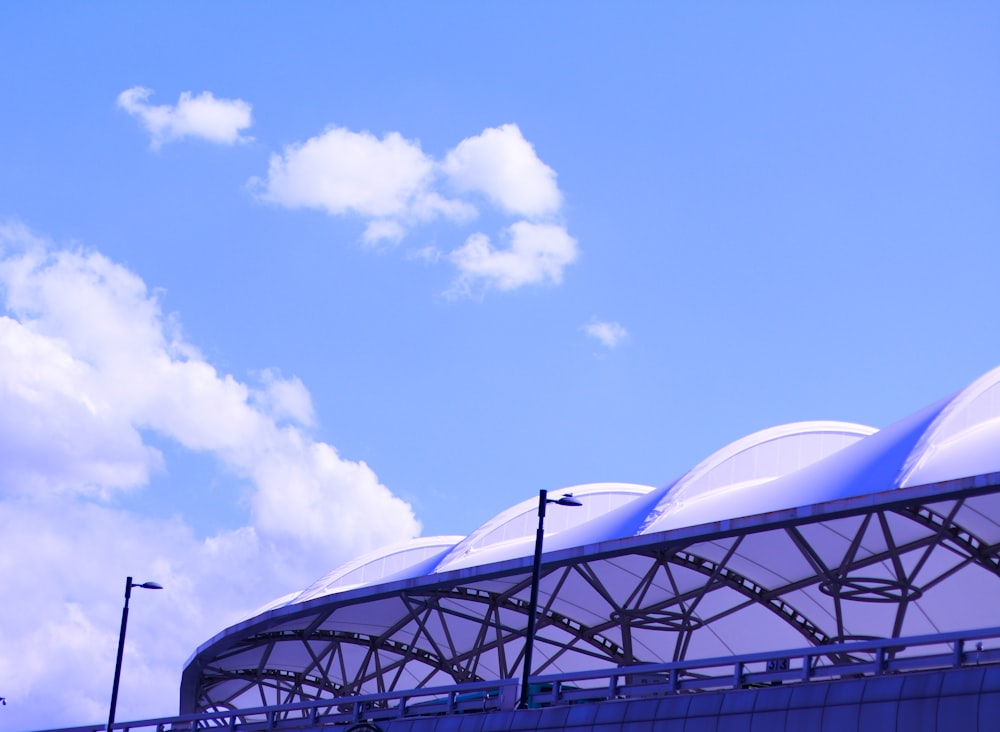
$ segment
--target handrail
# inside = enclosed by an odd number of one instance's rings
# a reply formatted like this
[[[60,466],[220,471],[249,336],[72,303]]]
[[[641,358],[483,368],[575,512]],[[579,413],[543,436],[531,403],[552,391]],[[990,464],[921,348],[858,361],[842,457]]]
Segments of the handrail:
[[[331,724],[352,724],[366,720],[433,714],[445,714],[463,711],[488,711],[494,708],[513,708],[517,690],[517,678],[432,687],[322,699],[260,707],[210,711],[125,722],[116,721],[113,728],[125,732],[148,729],[157,731],[226,728],[233,730],[249,730],[261,728],[273,729],[288,725],[283,722],[309,720],[310,725]],[[48,730],[44,732],[99,732],[106,729],[104,723]],[[299,717],[279,719],[291,712],[310,712]]]
[[[916,636],[855,641],[772,652],[759,652],[730,656],[555,674],[532,677],[532,685],[546,690],[534,695],[533,705],[595,701],[677,692],[746,688],[778,682],[807,682],[814,679],[880,675],[891,672],[954,668],[966,665],[1000,662],[1000,647],[983,650],[981,640],[1000,639],[1000,627]],[[901,652],[921,647],[950,645],[948,652],[898,656]],[[821,665],[817,661],[825,657],[849,659]],[[573,684],[588,681],[604,682],[597,685],[580,688]],[[966,650],[967,643],[979,641],[973,651]],[[857,655],[871,655],[871,660],[858,660]]]
[[[960,643],[995,638],[1000,639],[1000,626],[968,631],[959,631],[908,637],[885,638],[805,647],[790,650],[757,652],[737,655],[652,664],[646,664],[608,669],[563,673],[532,677],[533,682],[573,681],[638,673],[651,673],[715,668],[737,664],[749,664],[784,659],[812,658],[855,655],[861,653],[875,653],[879,650],[898,651],[920,646]],[[858,662],[836,665],[837,673],[855,673]]]
[[[1000,662],[1000,644],[984,649],[983,640],[1000,640],[1000,626],[982,629],[906,637],[855,641],[778,651],[561,673],[530,677],[530,707],[678,693],[750,687],[774,683],[805,683],[813,680],[907,671],[952,668],[975,664]],[[235,732],[315,728],[321,725],[344,725],[395,718],[515,709],[520,679],[507,679],[321,699],[262,707],[204,712],[126,722],[116,722],[113,729],[128,732],[142,730],[186,732],[217,728]],[[45,732],[100,732],[106,725],[99,724],[55,729]],[[951,645],[948,651],[914,655],[915,648]],[[966,650],[971,642],[976,642],[975,650]]]

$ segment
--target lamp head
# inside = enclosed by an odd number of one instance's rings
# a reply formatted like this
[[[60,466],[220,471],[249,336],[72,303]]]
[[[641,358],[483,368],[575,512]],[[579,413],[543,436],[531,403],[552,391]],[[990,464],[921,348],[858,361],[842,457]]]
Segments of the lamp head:
[[[551,501],[559,505],[577,507],[584,505],[581,502],[573,497],[572,493],[566,493],[558,499],[553,501]]]
[[[162,585],[156,582],[150,581],[142,583],[132,583],[132,587],[137,587],[147,589],[152,589],[156,590],[163,589]]]

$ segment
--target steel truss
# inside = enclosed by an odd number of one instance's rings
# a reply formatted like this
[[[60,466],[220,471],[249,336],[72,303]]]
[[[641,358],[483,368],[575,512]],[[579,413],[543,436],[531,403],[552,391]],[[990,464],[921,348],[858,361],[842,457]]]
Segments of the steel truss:
[[[1000,598],[1000,524],[1000,486],[955,486],[952,490],[926,486],[892,492],[880,503],[852,499],[771,516],[734,521],[723,530],[712,526],[609,542],[585,557],[570,552],[544,557],[533,674],[637,665],[802,646],[829,646],[847,641],[953,630],[946,608],[958,594],[986,586]],[[182,711],[241,708],[517,677],[523,660],[530,578],[526,561],[501,564],[457,580],[452,576],[337,594],[269,614],[240,631],[229,631],[202,648],[189,665],[182,688]],[[834,655],[816,661],[821,664],[865,660]],[[979,626],[991,624],[987,613]]]

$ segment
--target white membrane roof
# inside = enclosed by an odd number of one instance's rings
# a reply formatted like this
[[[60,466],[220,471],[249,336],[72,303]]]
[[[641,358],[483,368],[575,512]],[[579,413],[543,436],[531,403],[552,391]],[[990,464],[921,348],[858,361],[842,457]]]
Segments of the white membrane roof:
[[[883,429],[842,422],[802,422],[763,430],[727,445],[660,488],[619,483],[599,483],[549,491],[550,499],[571,492],[581,507],[547,507],[534,674],[709,656],[866,638],[935,632],[995,624],[992,614],[1000,599],[1000,478],[1000,424],[1000,369],[995,369],[962,390]],[[204,644],[189,661],[182,687],[182,711],[219,706],[249,706],[301,698],[520,675],[538,500],[530,495],[466,536],[422,538],[376,551],[340,566],[305,589],[282,598]]]

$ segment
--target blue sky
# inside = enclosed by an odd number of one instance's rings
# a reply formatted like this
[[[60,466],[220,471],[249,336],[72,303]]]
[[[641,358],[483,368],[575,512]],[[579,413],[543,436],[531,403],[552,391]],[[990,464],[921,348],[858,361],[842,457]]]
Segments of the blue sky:
[[[124,576],[159,580],[167,590],[134,596],[119,719],[172,713],[181,666],[199,643],[259,606],[377,545],[417,534],[462,534],[537,491],[606,480],[662,485],[734,439],[783,422],[834,418],[881,427],[959,388],[1000,362],[995,274],[1000,268],[1000,10],[993,3],[711,3],[236,3],[40,3],[5,3],[0,13],[0,424],[0,521],[6,545],[0,558],[3,727],[17,729],[98,722],[106,716]]]

